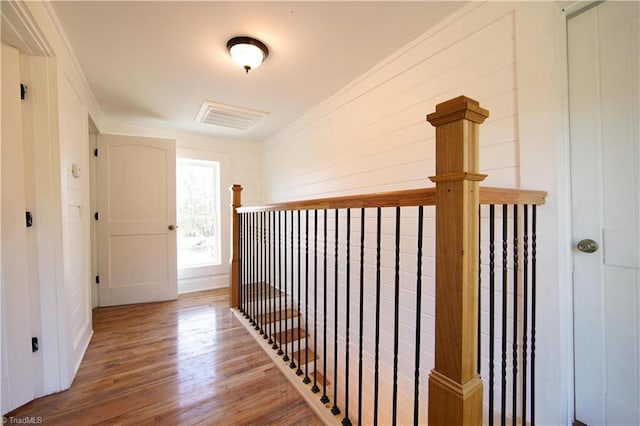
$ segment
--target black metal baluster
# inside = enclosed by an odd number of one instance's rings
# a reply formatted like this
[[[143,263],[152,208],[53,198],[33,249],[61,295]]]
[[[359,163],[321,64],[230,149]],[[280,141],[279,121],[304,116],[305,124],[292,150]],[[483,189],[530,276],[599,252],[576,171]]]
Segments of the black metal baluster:
[[[259,275],[259,222],[258,213],[254,211],[253,216],[253,221],[254,229],[253,236],[254,240],[253,245],[254,259],[253,263],[254,277],[254,283],[256,291],[256,297],[254,302],[255,306],[255,330],[260,331],[260,293],[261,289]]]
[[[251,293],[251,289],[249,283],[250,276],[249,275],[249,269],[250,259],[249,255],[248,246],[250,238],[249,229],[249,224],[250,214],[247,213],[243,215],[244,234],[242,247],[243,253],[244,264],[243,265],[243,272],[245,300],[245,318],[250,321],[251,308],[250,301]]]
[[[274,344],[275,349],[279,350],[282,343],[281,305],[281,263],[282,259],[281,252],[281,231],[282,223],[281,216],[282,212],[280,211],[275,212],[277,225],[274,234],[274,296],[276,308],[277,318],[274,325],[275,329]]]
[[[233,251],[233,245],[237,243],[238,245],[238,311],[244,315],[244,303],[243,280],[243,255],[242,251],[243,237],[243,223],[242,214],[238,214],[238,241],[233,242],[231,248]]]
[[[256,323],[255,328],[258,332],[261,328],[260,311],[261,306],[260,301],[261,296],[260,273],[260,268],[259,261],[260,263],[259,240],[260,239],[259,232],[259,215],[258,211],[253,213],[254,219],[254,281],[256,288],[256,298],[255,302],[256,306],[256,313],[255,317]]]
[[[239,240],[234,242],[234,244],[238,243],[238,259],[239,265],[238,269],[239,273],[238,282],[238,298],[239,304],[238,311],[244,315],[245,310],[243,284],[243,255],[242,251],[243,239],[243,215],[238,213],[238,230],[239,228],[238,236]]]
[[[294,234],[293,230],[294,214],[292,209],[291,212],[291,313],[295,309],[294,304],[295,303],[293,297],[295,293],[294,284],[295,286],[295,281],[294,277],[295,273],[295,263],[293,260],[293,253],[294,245],[293,234]],[[292,333],[291,338],[291,361],[289,364],[289,368],[293,369],[297,367],[295,358],[294,353],[295,346],[295,342]],[[295,326],[293,314],[291,316],[291,332],[293,333]],[[300,308],[298,308],[298,321],[300,321]],[[287,329],[287,340],[289,336],[289,329]]]
[[[260,287],[262,290],[262,295],[260,298],[260,306],[263,313],[259,316],[260,324],[260,333],[264,339],[267,339],[265,321],[267,298],[267,287],[265,284],[266,279],[263,273],[264,261],[264,215],[261,211],[258,215],[258,280],[260,283]]]
[[[267,305],[271,312],[273,301],[271,297],[271,284],[273,281],[271,277],[271,212],[264,212],[264,216],[265,230],[264,234],[266,251],[265,256],[264,274],[267,284]],[[268,343],[272,345],[273,341],[272,335],[274,331],[271,323],[269,323],[269,338]]]
[[[260,335],[266,338],[265,325],[265,308],[266,296],[265,298],[266,289],[264,285],[264,226],[263,215],[262,211],[257,213],[258,229],[258,260],[257,264],[258,268],[258,278],[260,285],[260,297],[259,301],[260,305],[259,321],[260,329]]]
[[[488,425],[493,425],[494,407],[494,389],[495,385],[494,378],[495,339],[495,205],[491,204],[489,207],[490,210],[489,215],[489,410],[488,414],[489,418]]]
[[[305,217],[305,330],[308,330],[308,309],[309,273],[308,275],[309,267],[309,238],[308,240],[309,232],[309,210],[306,210]],[[305,367],[304,374],[305,376],[303,380],[304,384],[309,384],[311,381],[308,374],[309,357],[308,348],[309,350],[308,342],[309,344],[308,337],[305,344]],[[299,360],[300,365],[300,342],[298,346]]]
[[[260,289],[260,296],[258,300],[258,326],[260,334],[261,335],[266,338],[264,334],[264,305],[266,297],[267,289],[262,278],[261,261],[262,252],[260,249],[260,244],[262,237],[261,227],[262,225],[260,222],[263,216],[259,213],[256,213],[256,278],[258,281],[258,285]]]
[[[517,383],[518,363],[518,271],[519,264],[518,253],[519,244],[518,237],[518,206],[513,204],[513,305],[512,356],[512,374],[512,422],[513,426],[517,426],[517,391],[518,387]]]
[[[255,268],[256,280],[258,295],[256,302],[257,302],[257,315],[256,320],[258,328],[259,333],[262,334],[263,321],[262,318],[262,299],[263,293],[262,293],[261,266],[261,240],[260,213],[256,211],[255,216],[255,223],[256,227],[255,234],[256,239],[255,246]]]
[[[394,296],[394,342],[393,365],[393,385],[392,408],[392,425],[395,426],[397,424],[397,420],[398,378],[398,362],[399,340],[399,308],[400,286],[400,222],[401,212],[400,207],[396,207],[396,218],[395,241],[395,274],[394,285],[395,289]]]
[[[350,310],[350,245],[351,223],[351,209],[347,209],[347,225],[346,256],[346,295],[345,304],[346,310],[345,333],[345,416],[342,421],[343,426],[348,426],[352,424],[349,418],[349,354]]]
[[[324,241],[323,266],[324,270],[323,279],[323,306],[323,374],[325,375],[325,379],[323,382],[323,394],[321,398],[321,402],[326,404],[330,401],[326,393],[327,358],[327,339],[326,341],[327,333],[327,211],[325,208],[324,213]]]
[[[531,417],[531,425],[535,426],[535,345],[536,323],[536,271],[537,239],[536,230],[537,224],[536,220],[537,212],[537,205],[532,205],[532,220],[531,243],[532,252],[531,253],[531,337]]]
[[[338,244],[339,234],[338,230],[339,226],[339,218],[338,209],[335,209],[335,246],[334,269],[334,358],[334,394],[333,405],[331,409],[332,414],[336,415],[340,414],[340,410],[338,406],[338,384],[337,380],[338,376],[338,264],[339,246]]]
[[[271,287],[273,291],[272,304],[273,311],[272,312],[272,326],[273,328],[271,336],[272,340],[272,349],[274,350],[278,349],[277,339],[275,337],[278,331],[276,319],[277,309],[276,275],[277,273],[276,263],[277,259],[276,250],[276,232],[277,228],[276,223],[276,218],[279,213],[274,211],[272,214],[272,254],[271,258],[272,264],[272,283]]]
[[[257,213],[251,213],[251,282],[253,289],[253,293],[251,297],[251,323],[256,331],[260,328],[257,321],[258,311],[258,292],[259,288],[257,283],[256,274],[256,246],[257,242],[256,229],[256,221]]]
[[[282,237],[282,242],[280,256],[282,261],[280,263],[285,265],[280,270],[280,280],[278,281],[284,280],[284,286],[280,286],[280,338],[280,347],[277,353],[279,355],[285,354],[284,350],[287,349],[288,334],[286,316],[286,299],[287,267],[287,248],[286,250],[287,242],[287,218],[286,211],[280,213],[284,216],[284,232],[280,234]],[[282,329],[282,315],[285,314],[284,331]],[[282,298],[284,292],[285,310],[282,309]]]
[[[277,310],[276,299],[277,301],[278,280],[280,279],[279,268],[279,261],[280,247],[279,240],[275,238],[279,230],[276,224],[276,220],[280,222],[279,216],[280,212],[273,212],[273,217],[272,221],[273,229],[272,254],[273,278],[270,278],[268,287],[270,304],[273,308],[274,311]],[[273,337],[271,346],[274,350],[278,348],[278,342]],[[277,333],[277,324],[274,324],[274,333]]]
[[[313,260],[314,280],[313,286],[314,288],[314,323],[313,325],[314,329],[313,333],[314,347],[313,351],[316,356],[314,356],[314,370],[313,377],[314,375],[313,385],[311,389],[313,393],[319,393],[319,388],[317,385],[317,336],[318,336],[317,331],[317,243],[318,221],[318,211],[314,209],[314,250],[313,248],[314,256]]]
[[[301,276],[300,272],[302,264],[300,262],[300,226],[301,214],[299,209],[298,212],[298,368],[295,375],[302,376],[304,373],[300,367],[302,366],[300,359],[302,352],[300,349],[300,339],[302,328],[302,324],[300,324],[300,314],[299,316],[300,308],[300,299],[302,299],[302,294],[300,291],[300,276]],[[295,339],[295,336],[292,335],[291,339]]]
[[[360,246],[360,270],[359,303],[359,345],[358,358],[359,362],[358,377],[358,424],[362,426],[362,393],[363,371],[363,331],[364,297],[364,252],[365,230],[365,209],[361,208]]]
[[[269,307],[268,290],[269,282],[267,274],[267,231],[268,227],[267,220],[267,213],[262,211],[262,221],[263,225],[262,230],[262,243],[263,281],[264,296],[263,307],[263,324],[264,330],[263,339],[267,340],[269,337],[268,329],[269,319]]]
[[[528,214],[529,206],[524,204],[523,209],[523,231],[523,257],[522,261],[523,269],[523,326],[522,353],[523,357],[522,362],[522,423],[526,425],[527,415],[527,404],[526,400],[527,396],[527,350],[528,346],[527,342],[528,334],[528,264],[529,260],[528,245],[528,232],[529,225]]]
[[[418,211],[418,224],[417,247],[416,292],[416,314],[415,337],[415,357],[414,380],[414,426],[419,426],[419,384],[420,362],[421,334],[421,312],[422,290],[422,262],[423,240],[423,206],[419,206]]]
[[[269,320],[268,325],[268,344],[273,344],[273,334],[274,312],[273,302],[272,295],[272,289],[274,281],[272,277],[272,255],[271,257],[272,249],[272,228],[271,224],[272,212],[268,212],[266,217],[267,221],[267,266],[268,270],[267,274],[268,284],[267,288],[268,292],[268,316]]]
[[[287,220],[287,213],[285,210],[284,215],[284,305],[284,323],[285,327],[284,348],[284,354],[283,361],[289,361],[288,353],[289,335],[290,335],[288,323],[288,315],[287,308],[288,310],[287,293]],[[293,262],[293,210],[291,213],[291,231],[292,229],[291,237],[292,239],[291,244],[292,264]],[[292,327],[291,332],[291,342],[293,348],[294,331]]]
[[[375,349],[374,372],[374,390],[373,425],[377,426],[378,422],[378,405],[379,399],[378,395],[379,385],[379,353],[380,331],[380,297],[381,275],[381,208],[377,207],[377,214],[376,237],[377,242],[376,251],[376,289],[375,328]]]
[[[480,204],[478,207],[478,300],[477,331],[477,342],[478,346],[477,353],[477,374],[481,374],[481,358],[482,350],[481,352],[482,344],[481,332],[482,314],[481,316],[482,308],[482,266],[481,268],[482,260],[482,220],[481,211],[482,207]]]
[[[507,205],[503,205],[502,214],[502,231],[503,243],[502,260],[502,381],[501,404],[501,425],[504,426],[506,423],[506,408],[507,370],[507,294],[508,290],[507,285],[507,232],[508,222],[507,213],[508,215]]]
[[[278,335],[278,348],[277,355],[283,355],[282,346],[283,331],[282,328],[282,289],[281,285],[282,279],[282,211],[278,211],[278,243],[277,247],[278,261],[278,327],[279,332]]]
[[[250,303],[251,289],[249,285],[249,263],[250,263],[248,247],[250,238],[249,229],[249,225],[250,213],[245,213],[243,222],[244,230],[244,237],[242,241],[242,248],[244,261],[243,268],[244,285],[245,299],[245,317],[250,323],[251,307]]]
[[[249,213],[245,213],[242,217],[242,222],[244,230],[244,235],[242,245],[244,252],[244,264],[243,266],[244,272],[243,276],[244,280],[244,287],[243,291],[244,295],[244,316],[248,321],[250,317],[249,313],[251,309],[250,300],[249,296],[251,295],[251,287],[249,284],[250,280],[249,267],[251,263],[251,255],[249,252]]]

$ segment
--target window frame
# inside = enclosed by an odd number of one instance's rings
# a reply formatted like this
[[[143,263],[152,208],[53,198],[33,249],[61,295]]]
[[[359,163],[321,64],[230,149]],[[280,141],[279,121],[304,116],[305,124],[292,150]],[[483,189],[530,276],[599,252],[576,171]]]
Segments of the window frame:
[[[219,171],[219,194],[218,199],[220,214],[220,232],[219,236],[220,264],[214,265],[195,266],[178,268],[177,272],[179,280],[199,278],[222,275],[228,275],[229,269],[227,262],[225,260],[229,258],[229,245],[227,244],[230,238],[229,211],[225,207],[229,202],[229,191],[226,190],[229,186],[228,169],[228,157],[226,154],[203,150],[178,148],[176,151],[176,163],[182,160],[209,161],[218,163]]]

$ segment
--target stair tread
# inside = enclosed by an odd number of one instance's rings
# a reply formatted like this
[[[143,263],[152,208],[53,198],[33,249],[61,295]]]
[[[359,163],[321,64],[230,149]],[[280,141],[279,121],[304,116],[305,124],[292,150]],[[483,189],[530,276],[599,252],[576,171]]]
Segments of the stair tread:
[[[280,320],[284,320],[293,318],[298,317],[299,314],[297,310],[293,309],[287,309],[286,311],[282,310],[282,311],[269,312],[256,316],[256,320],[261,323],[269,323],[274,322]]]
[[[281,332],[273,334],[273,338],[279,343],[289,343],[293,341],[301,339],[306,337],[306,331],[297,327],[292,329],[284,330]]]

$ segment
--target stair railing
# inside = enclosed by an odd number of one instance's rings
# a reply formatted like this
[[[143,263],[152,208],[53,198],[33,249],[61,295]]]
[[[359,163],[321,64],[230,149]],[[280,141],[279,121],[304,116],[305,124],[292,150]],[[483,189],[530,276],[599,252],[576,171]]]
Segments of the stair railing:
[[[426,416],[432,425],[469,425],[492,424],[498,420],[535,424],[536,206],[544,203],[545,192],[478,187],[486,176],[478,173],[478,127],[489,114],[472,99],[460,97],[441,103],[426,119],[436,127],[436,175],[430,178],[437,187],[289,202],[256,207],[241,207],[241,185],[232,186],[232,212],[231,307],[237,310],[270,345],[309,388],[342,424],[423,423]],[[424,282],[435,275],[435,320],[430,329],[423,323],[434,318],[423,306],[430,298]],[[435,255],[426,255],[423,243],[431,239],[425,229],[435,216]],[[423,379],[425,367],[432,367],[427,390]],[[435,272],[425,267],[425,262],[435,256]],[[407,281],[406,268],[415,272],[415,279]],[[496,261],[496,252],[502,244],[502,257]],[[488,388],[483,404],[483,382]],[[429,340],[434,342],[433,350],[428,349]],[[412,368],[405,362],[412,357]]]

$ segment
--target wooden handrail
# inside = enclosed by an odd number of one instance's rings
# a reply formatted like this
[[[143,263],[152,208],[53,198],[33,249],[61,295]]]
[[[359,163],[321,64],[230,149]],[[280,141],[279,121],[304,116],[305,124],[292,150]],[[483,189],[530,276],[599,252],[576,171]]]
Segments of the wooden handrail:
[[[480,204],[485,205],[493,204],[497,205],[501,204],[512,205],[516,204],[525,205],[541,205],[545,204],[547,192],[543,191],[511,189],[492,187],[480,187]]]
[[[247,213],[269,211],[285,211],[360,208],[390,207],[431,206],[435,205],[435,187],[425,188],[343,196],[268,204],[260,206],[249,206],[238,208],[237,213]],[[480,204],[521,204],[540,205],[545,204],[546,192],[542,191],[523,190],[488,187],[480,187]]]

